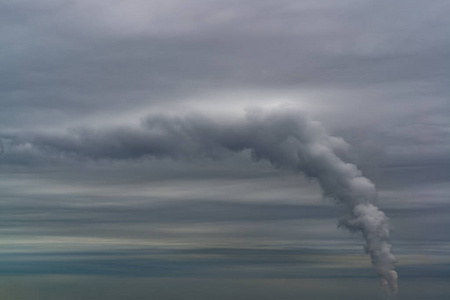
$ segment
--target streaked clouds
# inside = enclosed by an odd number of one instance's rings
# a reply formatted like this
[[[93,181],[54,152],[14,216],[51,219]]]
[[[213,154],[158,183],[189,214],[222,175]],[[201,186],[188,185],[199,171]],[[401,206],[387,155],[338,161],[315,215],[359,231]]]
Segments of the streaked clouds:
[[[450,6],[447,1],[204,1],[54,1],[8,0],[0,2],[0,134],[6,151],[0,158],[0,241],[2,253],[0,295],[5,298],[32,299],[43,285],[67,289],[68,282],[89,289],[83,299],[102,299],[85,275],[94,274],[99,287],[117,285],[115,279],[101,277],[110,272],[122,277],[122,288],[139,299],[149,285],[155,287],[160,299],[169,299],[174,292],[163,288],[172,284],[200,299],[218,294],[211,290],[202,292],[202,280],[188,277],[224,277],[211,283],[224,299],[272,298],[291,299],[298,295],[324,297],[346,295],[369,299],[365,291],[376,291],[370,280],[361,283],[367,290],[340,289],[337,283],[321,276],[373,276],[359,238],[335,227],[341,209],[322,199],[318,184],[290,171],[277,169],[262,161],[253,161],[249,151],[206,158],[193,155],[187,160],[152,159],[145,157],[80,157],[71,153],[80,137],[88,137],[85,147],[93,154],[102,141],[111,146],[117,139],[129,146],[149,137],[144,133],[150,116],[204,115],[230,123],[252,109],[272,109],[283,105],[297,109],[323,124],[333,136],[341,136],[352,146],[345,159],[358,165],[378,187],[378,204],[392,220],[394,252],[399,256],[399,277],[430,276],[448,277],[450,146],[450,90],[447,82],[450,75]],[[428,292],[414,293],[415,281],[407,278],[403,296],[442,300],[450,293],[438,280],[424,283]],[[316,285],[329,284],[330,294],[305,284],[301,277],[316,277]],[[181,277],[177,279],[158,278],[130,280],[126,276]],[[45,299],[60,299],[63,293],[55,288]],[[232,281],[241,275],[249,280],[247,285]],[[279,278],[297,278],[298,282],[278,282]],[[31,141],[39,140],[44,147],[36,148]],[[58,154],[55,147],[72,149]],[[237,298],[227,290],[237,288]],[[352,261],[357,262],[347,269],[343,266]],[[43,275],[31,280],[27,274]],[[56,278],[50,274],[67,274]]]

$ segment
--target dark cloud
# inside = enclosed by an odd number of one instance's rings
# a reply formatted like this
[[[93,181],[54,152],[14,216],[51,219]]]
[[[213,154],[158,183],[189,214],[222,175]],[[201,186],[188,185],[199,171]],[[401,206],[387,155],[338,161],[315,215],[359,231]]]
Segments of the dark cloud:
[[[287,102],[321,122],[333,136],[342,136],[354,149],[334,149],[339,156],[356,165],[378,186],[378,205],[387,209],[394,229],[394,250],[399,248],[402,254],[416,252],[417,243],[439,249],[439,257],[445,257],[448,225],[449,135],[449,17],[450,7],[446,1],[289,1],[177,1],[75,1],[59,3],[55,0],[0,2],[0,137],[5,151],[0,157],[0,183],[1,233],[6,240],[57,237],[62,241],[42,247],[75,247],[66,238],[91,237],[88,245],[102,245],[101,238],[123,239],[129,237],[164,243],[198,243],[206,248],[227,243],[248,243],[257,248],[263,243],[282,245],[300,235],[303,242],[334,240],[324,248],[337,248],[336,240],[353,239],[336,230],[331,208],[315,206],[321,195],[316,182],[295,177],[290,166],[288,140],[276,139],[297,133],[298,128],[291,121],[302,122],[304,116],[293,111],[286,117],[248,122],[239,117],[245,107],[270,108]],[[94,262],[89,258],[78,264],[61,257],[66,263],[48,265],[52,273],[87,268],[97,275],[112,269],[122,276],[141,263],[137,259],[112,268],[113,260]],[[445,264],[403,268],[400,260],[401,277],[420,273],[447,276]],[[417,286],[408,281],[407,298],[446,299],[448,291],[442,287],[434,294],[412,293]],[[185,265],[172,265],[178,272],[162,272],[161,262],[155,262],[154,274],[189,276],[183,271],[192,270],[204,274],[187,261]],[[29,269],[25,262],[14,269],[39,274],[46,268],[33,257]],[[245,265],[252,277],[263,274],[262,266]],[[256,293],[263,299],[273,295],[295,298],[274,288],[272,294]],[[261,146],[261,140],[281,147],[277,154]],[[303,274],[298,267],[295,271],[279,270],[273,274]],[[357,294],[352,294],[342,298],[367,298],[367,293]],[[183,283],[181,287],[185,292],[200,291]],[[0,297],[21,299],[8,294],[0,287]],[[271,168],[267,158],[275,165],[289,170]],[[303,272],[313,274],[318,270],[314,267]],[[15,262],[3,265],[13,271]],[[221,272],[233,275],[232,267]],[[223,289],[223,299],[232,297]],[[419,250],[433,258],[435,253]],[[432,291],[435,283],[426,282]],[[245,299],[256,297],[243,293]]]
[[[84,131],[73,138],[43,137],[33,138],[28,142],[19,142],[19,147],[24,143],[47,151],[54,152],[58,155],[67,153],[84,158],[103,159],[133,159],[147,157],[181,159],[200,157],[218,157],[225,151],[236,153],[249,149],[254,160],[266,160],[276,167],[295,170],[317,180],[325,196],[336,201],[347,209],[347,215],[339,221],[339,225],[353,232],[361,232],[366,242],[366,250],[387,291],[397,292],[397,273],[393,270],[396,259],[390,250],[388,217],[375,206],[376,192],[374,184],[367,179],[355,165],[344,162],[339,156],[346,153],[349,147],[342,139],[327,135],[319,123],[311,121],[292,110],[278,110],[267,112],[254,110],[247,113],[244,119],[216,122],[199,116],[186,118],[158,116],[147,118],[144,125],[146,132],[137,136],[131,131],[116,130],[99,134],[92,131]]]

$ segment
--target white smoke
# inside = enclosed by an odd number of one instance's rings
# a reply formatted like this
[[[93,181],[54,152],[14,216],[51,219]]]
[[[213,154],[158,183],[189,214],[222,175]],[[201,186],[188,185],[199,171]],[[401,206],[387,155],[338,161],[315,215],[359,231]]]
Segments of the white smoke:
[[[340,221],[340,225],[353,232],[361,232],[366,242],[365,248],[377,273],[381,277],[382,285],[390,293],[397,294],[397,274],[394,270],[396,259],[390,250],[388,217],[374,205],[377,196],[374,184],[362,174],[355,165],[344,162],[340,156],[350,147],[343,139],[328,135],[321,125],[294,110],[276,110],[268,112],[258,111],[248,112],[242,117],[232,120],[213,120],[207,117],[195,115],[184,117],[155,116],[147,118],[139,128],[118,128],[111,130],[83,130],[71,135],[55,136],[35,136],[26,138],[35,147],[45,151],[74,154],[80,157],[98,159],[135,159],[145,157],[167,157],[175,159],[182,159],[200,156],[219,158],[226,153],[250,150],[255,160],[267,160],[273,165],[280,168],[293,169],[317,180],[327,198],[332,198],[347,209],[348,215]]]
[[[397,273],[393,270],[390,271],[390,282],[388,281],[389,279],[387,279],[383,277],[381,277],[381,286],[382,290],[388,297],[389,300],[391,296],[391,294],[395,296],[398,292],[398,286],[397,281],[398,277]]]

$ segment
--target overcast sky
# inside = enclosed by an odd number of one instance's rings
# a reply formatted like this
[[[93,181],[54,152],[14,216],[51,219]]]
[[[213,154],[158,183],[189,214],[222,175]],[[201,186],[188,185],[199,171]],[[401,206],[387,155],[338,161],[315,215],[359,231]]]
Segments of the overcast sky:
[[[352,234],[336,226],[344,208],[325,198],[318,182],[287,166],[288,159],[275,161],[244,147],[254,132],[270,133],[269,137],[289,134],[291,120],[307,120],[325,136],[343,137],[330,140],[332,150],[345,161],[354,164],[377,186],[377,204],[391,220],[393,253],[397,256],[402,299],[446,299],[450,292],[443,282],[450,276],[450,87],[450,5],[448,1],[383,1],[204,0],[58,1],[4,0],[0,2],[0,134],[3,152],[0,158],[0,295],[7,299],[35,299],[38,294],[47,299],[125,299],[118,290],[137,299],[295,299],[305,297],[346,299],[353,297],[377,300],[378,283],[360,234]],[[287,111],[286,124],[269,116],[272,111]],[[424,289],[419,289],[414,280],[421,280]]]

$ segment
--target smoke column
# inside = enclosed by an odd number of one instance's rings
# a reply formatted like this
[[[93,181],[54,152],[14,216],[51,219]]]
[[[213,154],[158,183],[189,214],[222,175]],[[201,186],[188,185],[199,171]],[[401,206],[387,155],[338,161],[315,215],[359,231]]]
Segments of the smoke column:
[[[254,160],[267,160],[275,167],[295,170],[318,181],[325,197],[333,199],[345,207],[348,213],[338,224],[352,232],[361,232],[366,242],[365,249],[370,256],[372,264],[380,277],[382,286],[388,294],[397,294],[397,274],[394,270],[396,259],[390,250],[388,217],[373,204],[376,199],[376,190],[374,184],[361,173],[355,165],[343,161],[340,157],[350,147],[343,139],[328,135],[320,124],[312,121],[296,111],[280,109],[266,112],[257,110],[247,112],[244,116],[226,120],[219,120],[197,115],[191,115],[184,117],[162,116],[151,116],[144,120],[138,128],[119,128],[104,130],[82,130],[58,136],[29,135],[26,141],[41,151],[52,152],[57,154],[66,153],[84,158],[99,159],[136,159],[146,157],[181,159],[188,159],[199,157],[219,158],[227,154],[249,150]],[[20,141],[15,142],[20,145]]]

